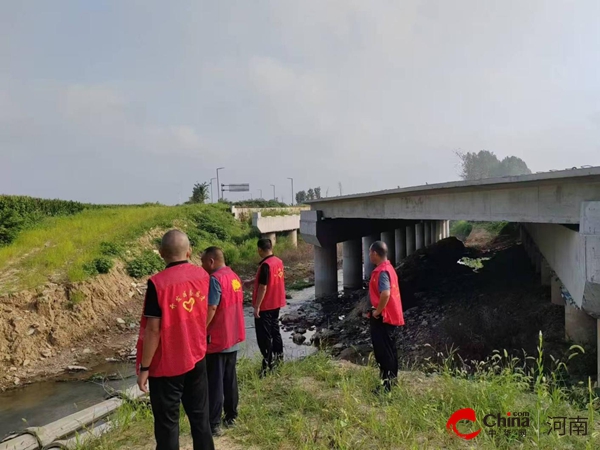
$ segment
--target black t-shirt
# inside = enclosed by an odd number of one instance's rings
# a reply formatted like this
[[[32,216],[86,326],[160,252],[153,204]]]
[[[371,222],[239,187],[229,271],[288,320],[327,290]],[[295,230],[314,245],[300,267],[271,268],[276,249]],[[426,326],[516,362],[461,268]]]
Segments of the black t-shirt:
[[[260,262],[260,270],[258,278],[259,285],[268,285],[269,278],[270,274],[270,268],[268,264],[263,264],[266,260],[274,256],[275,255],[270,255],[266,257]]]
[[[144,314],[145,317],[156,318],[162,318],[162,312],[159,305],[158,299],[158,295],[154,284],[149,278],[147,286],[147,290],[145,299]],[[188,261],[179,261],[172,263],[168,264],[166,268],[169,268],[178,265],[188,263]]]

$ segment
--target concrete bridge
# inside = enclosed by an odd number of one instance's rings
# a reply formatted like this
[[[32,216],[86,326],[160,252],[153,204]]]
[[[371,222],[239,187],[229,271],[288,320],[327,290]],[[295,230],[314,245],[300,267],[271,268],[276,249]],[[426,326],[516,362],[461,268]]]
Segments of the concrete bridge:
[[[345,288],[360,288],[363,278],[369,277],[373,267],[365,256],[371,243],[379,239],[385,241],[391,251],[390,259],[395,263],[420,248],[447,236],[449,232],[449,220],[492,221],[508,221],[521,224],[522,241],[540,274],[542,284],[552,284],[553,302],[565,304],[566,312],[565,326],[567,337],[578,343],[597,342],[600,314],[600,166],[519,176],[436,184],[322,199],[310,202],[311,210],[301,212],[301,233],[305,241],[315,246],[315,288],[318,296],[337,292],[336,244],[343,241],[343,283]]]
[[[263,217],[261,212],[254,212],[252,215],[252,225],[257,228],[261,234],[263,238],[269,238],[274,246],[276,243],[276,235],[282,233],[289,237],[291,244],[295,247],[297,247],[297,234],[300,227],[300,214],[295,214]]]

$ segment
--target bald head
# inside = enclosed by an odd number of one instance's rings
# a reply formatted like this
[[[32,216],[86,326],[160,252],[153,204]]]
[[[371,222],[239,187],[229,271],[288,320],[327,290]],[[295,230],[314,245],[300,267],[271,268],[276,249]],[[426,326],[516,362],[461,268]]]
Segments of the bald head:
[[[379,264],[387,259],[388,249],[387,245],[382,241],[376,241],[371,245],[370,250],[370,257],[371,261],[375,264]]]
[[[165,261],[170,262],[180,261],[188,259],[191,253],[190,244],[189,240],[186,234],[179,230],[174,229],[167,232],[163,237],[161,242],[160,253]]]
[[[212,273],[225,265],[225,260],[223,251],[220,247],[212,246],[206,249],[201,256],[202,266],[208,273]]]

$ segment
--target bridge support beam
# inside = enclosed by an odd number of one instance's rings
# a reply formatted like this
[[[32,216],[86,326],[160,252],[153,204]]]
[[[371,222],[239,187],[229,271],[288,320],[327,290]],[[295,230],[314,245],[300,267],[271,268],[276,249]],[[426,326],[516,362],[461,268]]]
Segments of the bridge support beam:
[[[408,225],[405,230],[406,232],[406,242],[407,256],[409,256],[415,253],[416,248],[415,231],[415,225]]]
[[[397,265],[407,256],[406,237],[406,227],[402,225],[402,227],[395,229],[395,237],[396,253]]]
[[[376,234],[368,236],[362,238],[363,246],[364,279],[369,280],[371,276],[374,266],[371,262],[369,256],[369,250],[371,245],[376,241],[380,239],[380,234]]]
[[[416,250],[421,250],[424,246],[424,224],[422,223],[417,223],[415,226],[415,234]]]
[[[397,262],[396,260],[395,235],[395,231],[387,231],[381,233],[381,240],[387,245],[388,249],[388,258],[392,265],[395,266]]]
[[[337,245],[331,245],[326,247],[321,247],[315,246],[314,251],[315,295],[318,297],[334,294],[338,292],[337,267]]]
[[[424,242],[426,247],[430,246],[432,244],[431,233],[431,228],[432,222],[428,221],[427,220],[424,224]]]
[[[450,236],[450,222],[451,221],[447,220],[445,222],[445,238],[449,238]]]
[[[597,320],[592,317],[582,310],[570,304],[565,304],[565,338],[577,344],[595,344],[597,341]]]
[[[343,242],[343,284],[344,290],[356,290],[362,288],[363,277],[362,268],[362,243],[361,239],[356,239]]]

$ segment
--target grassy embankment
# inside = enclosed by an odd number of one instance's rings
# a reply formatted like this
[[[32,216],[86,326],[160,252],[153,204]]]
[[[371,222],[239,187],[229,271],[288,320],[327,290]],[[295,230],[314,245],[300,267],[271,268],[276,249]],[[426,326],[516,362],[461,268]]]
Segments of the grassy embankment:
[[[174,207],[155,205],[101,207],[70,202],[46,201],[36,209],[34,199],[26,203],[29,209],[25,211],[17,211],[15,200],[9,206],[5,196],[3,213],[6,220],[3,224],[6,240],[0,250],[0,293],[36,287],[50,280],[61,283],[77,282],[110,270],[117,261],[123,261],[130,276],[139,277],[148,275],[162,267],[161,259],[153,251],[162,231],[175,227],[186,230],[197,253],[209,245],[219,245],[224,249],[228,263],[239,270],[247,270],[259,260],[256,251],[256,233],[249,224],[236,221],[229,213],[227,205],[191,205]],[[287,239],[278,239],[277,252],[289,250]],[[40,206],[51,204],[53,211],[40,211]],[[150,235],[155,237],[149,242],[142,242],[141,237]]]
[[[560,375],[565,367],[555,362],[553,372],[543,372],[543,349],[540,343],[538,356],[528,370],[523,361],[509,358],[500,353],[477,365],[474,371],[467,372],[450,356],[443,357],[437,365],[429,365],[427,372],[411,371],[401,372],[398,386],[386,397],[375,396],[371,391],[378,385],[378,372],[373,368],[335,362],[322,352],[303,360],[284,363],[277,374],[262,380],[256,376],[258,365],[257,361],[241,360],[238,371],[241,391],[240,414],[237,426],[226,431],[224,436],[216,439],[217,449],[428,449],[453,449],[476,448],[505,449],[521,448],[566,449],[594,449],[600,446],[597,418],[594,411],[597,401],[589,387],[583,386],[568,388],[561,386]],[[92,450],[137,449],[153,449],[152,415],[148,407],[132,404],[123,408],[115,418],[117,429],[94,442],[81,447]],[[528,412],[531,420],[524,436],[519,436],[518,430],[498,428],[495,437],[482,421],[487,413],[506,417],[507,412]],[[482,429],[479,436],[468,442],[460,439],[446,430],[446,422],[455,410],[472,407],[477,413],[477,423],[459,424],[459,431],[467,433]],[[550,417],[588,418],[588,436],[569,435],[569,419],[565,436],[559,436],[558,430],[548,433]],[[181,416],[182,449],[191,449],[188,420]]]

